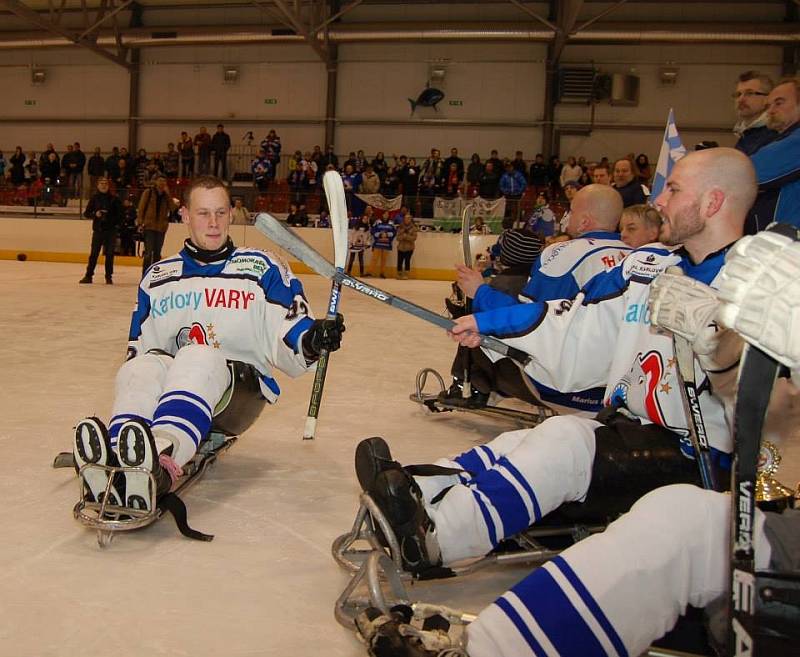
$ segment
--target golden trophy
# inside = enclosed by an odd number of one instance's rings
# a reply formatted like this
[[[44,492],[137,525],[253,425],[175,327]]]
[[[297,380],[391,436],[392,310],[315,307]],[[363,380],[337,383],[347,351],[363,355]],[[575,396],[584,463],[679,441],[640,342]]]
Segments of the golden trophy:
[[[779,512],[789,507],[794,507],[795,492],[778,482],[773,476],[778,469],[781,461],[781,457],[777,446],[769,441],[763,441],[759,452],[758,467],[756,482],[756,499],[760,509]]]

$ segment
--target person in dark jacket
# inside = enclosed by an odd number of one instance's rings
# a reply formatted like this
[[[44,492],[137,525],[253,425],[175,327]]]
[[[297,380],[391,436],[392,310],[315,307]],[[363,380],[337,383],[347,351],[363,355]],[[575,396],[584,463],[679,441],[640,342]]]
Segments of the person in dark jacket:
[[[734,147],[750,157],[763,146],[777,139],[778,133],[767,125],[766,103],[768,94],[772,91],[774,84],[770,77],[757,71],[750,70],[743,73],[739,76],[736,88],[732,95],[737,116],[737,122],[732,131],[739,137]]]
[[[227,163],[227,153],[231,146],[230,136],[225,132],[223,124],[217,124],[215,133],[211,139],[211,150],[214,156],[213,167],[213,174],[227,180],[228,176]]]
[[[123,209],[119,198],[111,194],[109,190],[109,180],[104,177],[100,177],[97,184],[97,191],[90,199],[84,212],[85,217],[92,220],[92,240],[86,274],[78,283],[85,284],[92,284],[94,271],[102,247],[105,254],[105,276],[106,284],[112,284],[114,253],[118,230],[123,218]]]

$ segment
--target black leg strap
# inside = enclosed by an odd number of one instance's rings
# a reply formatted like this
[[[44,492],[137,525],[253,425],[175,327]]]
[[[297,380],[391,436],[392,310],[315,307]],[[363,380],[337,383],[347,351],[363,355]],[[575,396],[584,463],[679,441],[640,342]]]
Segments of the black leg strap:
[[[190,539],[209,542],[215,537],[210,534],[206,534],[193,529],[188,525],[187,516],[187,510],[183,501],[174,493],[168,493],[160,498],[158,506],[163,511],[168,511],[173,515],[178,529],[182,535]]]

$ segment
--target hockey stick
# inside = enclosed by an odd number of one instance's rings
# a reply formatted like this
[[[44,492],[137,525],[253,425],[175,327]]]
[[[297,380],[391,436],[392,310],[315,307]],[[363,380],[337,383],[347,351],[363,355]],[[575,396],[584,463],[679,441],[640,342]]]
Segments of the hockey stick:
[[[255,227],[274,243],[293,255],[317,273],[327,278],[339,280],[342,285],[447,330],[453,329],[455,322],[423,307],[367,284],[342,272],[337,272],[335,267],[312,247],[268,213],[259,213],[256,218]],[[531,357],[519,349],[512,347],[493,337],[481,335],[481,346],[513,359],[523,364],[530,362]]]
[[[703,487],[709,490],[717,490],[716,485],[706,429],[699,402],[694,367],[694,356],[690,343],[686,339],[674,334],[673,339],[674,348],[677,364],[678,379],[681,384],[681,394],[688,425],[689,435],[699,468]]]
[[[325,172],[323,183],[329,207],[333,232],[334,250],[334,265],[337,273],[344,273],[348,249],[347,240],[348,222],[344,188],[341,176],[335,171]],[[314,440],[316,427],[329,360],[329,349],[323,348],[320,352],[312,388],[303,436],[303,440]],[[335,321],[341,294],[341,282],[335,277],[332,282],[326,319]]]
[[[733,657],[755,654],[754,647],[755,642],[756,584],[754,553],[755,494],[757,469],[761,440],[762,429],[778,368],[776,361],[755,347],[747,345],[743,353],[739,373],[733,432],[735,451],[732,482],[733,504],[731,560],[731,593],[732,603],[729,608],[729,654]]]
[[[472,256],[469,235],[472,212],[472,204],[466,204],[462,212],[461,232],[463,259],[466,267],[472,268]],[[470,374],[472,362],[472,351],[466,348],[464,359],[464,382],[462,390],[463,398],[467,399],[471,397],[472,393]],[[465,295],[464,304],[464,310],[466,314],[472,314],[472,303],[470,298]]]

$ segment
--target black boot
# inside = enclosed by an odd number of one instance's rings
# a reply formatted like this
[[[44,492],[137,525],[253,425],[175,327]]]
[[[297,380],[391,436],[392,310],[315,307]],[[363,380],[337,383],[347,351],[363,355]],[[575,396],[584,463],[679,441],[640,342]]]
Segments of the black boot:
[[[124,423],[120,429],[118,441],[119,460],[123,467],[141,468],[151,473],[156,483],[156,491],[152,490],[152,481],[146,472],[134,471],[125,473],[126,507],[152,511],[152,502],[160,496],[168,492],[172,485],[172,478],[167,470],[162,467],[159,461],[159,456],[150,427],[142,420],[131,420]]]
[[[75,429],[73,445],[73,454],[77,471],[89,464],[104,466],[118,466],[118,461],[112,448],[106,427],[98,417],[89,417],[79,422]],[[83,480],[86,486],[86,492],[85,496],[88,501],[102,502],[108,483],[108,472],[101,468],[86,467],[83,471]],[[122,481],[115,481],[109,490],[110,502],[115,505],[122,506],[123,496],[121,489]]]
[[[439,393],[438,399],[448,405],[462,408],[475,409],[485,408],[488,404],[489,394],[480,391],[473,387],[469,396],[463,397],[464,381],[454,378],[450,388]]]
[[[87,274],[79,281],[79,284],[91,284],[92,282],[93,277],[91,275]]]

